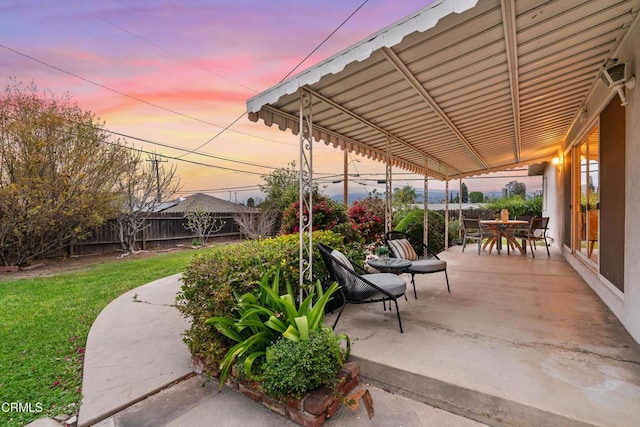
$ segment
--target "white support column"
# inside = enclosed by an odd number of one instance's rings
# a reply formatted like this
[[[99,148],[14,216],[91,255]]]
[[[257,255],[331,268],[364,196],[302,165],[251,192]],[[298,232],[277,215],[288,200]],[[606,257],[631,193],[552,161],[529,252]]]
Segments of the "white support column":
[[[392,208],[392,158],[390,137],[387,134],[386,149],[386,177],[385,182],[386,186],[385,199],[385,233],[386,233],[392,230],[393,213]]]
[[[460,178],[459,181],[459,217],[458,238],[461,239],[462,237],[462,225],[461,227],[463,214],[462,207],[462,178]]]
[[[312,235],[313,217],[312,213],[313,205],[313,177],[312,148],[313,137],[312,118],[312,98],[311,94],[301,90],[300,95],[300,161],[299,184],[299,268],[300,303],[304,298],[304,291],[305,279],[310,285],[312,278],[312,265],[313,243]]]
[[[446,177],[445,190],[445,197],[446,195],[445,204],[445,219],[444,242],[444,250],[448,250],[448,228],[449,214],[448,216],[449,208],[449,180],[448,173]]]
[[[428,174],[429,170],[428,165],[428,160],[425,156],[424,167],[424,198],[423,202],[424,216],[424,220],[423,225],[424,233],[423,240],[424,244],[428,246]]]

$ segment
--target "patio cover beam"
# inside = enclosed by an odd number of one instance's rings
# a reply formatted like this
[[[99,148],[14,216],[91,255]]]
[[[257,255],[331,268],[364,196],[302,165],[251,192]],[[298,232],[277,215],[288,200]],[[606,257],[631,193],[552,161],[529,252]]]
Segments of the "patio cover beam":
[[[323,102],[331,106],[331,107],[377,131],[378,132],[383,134],[400,144],[410,149],[427,157],[436,163],[443,166],[448,170],[452,171],[459,175],[460,171],[454,167],[428,154],[421,151],[412,145],[375,124],[329,99],[317,92],[309,88],[305,88],[305,90],[313,94],[315,98],[319,99]],[[415,165],[417,170],[421,169],[419,165]],[[444,175],[440,174],[440,178],[444,178]]]
[[[339,146],[344,149],[350,151],[354,151],[359,154],[372,158],[378,161],[384,162],[386,155],[384,150],[380,150],[344,136],[324,127],[314,123],[314,135],[323,134],[329,138],[315,138],[323,141],[328,145]],[[286,130],[286,125],[284,121],[288,120],[292,122],[298,123],[299,117],[287,113],[265,104],[259,113],[249,113],[250,120],[255,121],[262,117],[265,121],[265,114],[270,115],[269,124],[272,120],[282,130]],[[422,173],[422,167],[413,163],[402,161],[396,158],[393,165],[418,174]],[[432,171],[433,178],[444,179],[445,175],[443,173]],[[303,89],[312,94],[315,98],[323,98],[317,92],[311,91],[307,88]],[[440,163],[441,166],[448,167],[448,165]],[[323,101],[331,102],[324,97]],[[293,134],[297,134],[297,126],[296,129]],[[438,160],[432,159],[436,162]]]
[[[520,119],[519,76],[516,27],[515,6],[513,0],[501,0],[501,6],[507,61],[512,103],[512,109],[515,137],[515,153],[516,163],[522,162],[521,153],[521,132]]]
[[[455,124],[442,109],[438,104],[429,94],[406,66],[392,50],[386,47],[382,47],[381,52],[385,57],[395,68],[437,115],[449,128],[483,166],[486,169],[491,169],[489,165],[462,133]],[[447,169],[455,170],[453,167]]]

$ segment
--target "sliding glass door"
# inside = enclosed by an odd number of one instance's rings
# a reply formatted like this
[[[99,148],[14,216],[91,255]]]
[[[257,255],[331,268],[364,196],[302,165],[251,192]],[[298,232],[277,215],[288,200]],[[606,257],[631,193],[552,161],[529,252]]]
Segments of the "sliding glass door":
[[[576,193],[579,199],[576,204],[579,208],[576,217],[577,242],[576,249],[587,259],[597,265],[600,253],[599,236],[600,183],[599,166],[599,130],[596,126],[589,134],[575,149],[574,164],[579,165],[578,187]]]

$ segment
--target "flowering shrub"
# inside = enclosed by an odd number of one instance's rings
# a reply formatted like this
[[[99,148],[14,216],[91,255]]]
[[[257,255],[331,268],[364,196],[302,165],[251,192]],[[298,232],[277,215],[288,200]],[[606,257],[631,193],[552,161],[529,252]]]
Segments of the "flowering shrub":
[[[379,197],[370,195],[362,200],[354,202],[348,212],[352,227],[359,232],[365,243],[370,243],[379,240],[384,233],[384,222],[385,212],[384,201]]]
[[[325,196],[318,194],[314,194],[312,210],[313,216],[313,230],[331,230],[340,224],[348,222],[348,218],[343,205]],[[280,233],[283,234],[299,233],[299,200],[293,203],[284,211]],[[306,207],[303,214],[308,215]]]
[[[219,362],[231,343],[228,339],[209,326],[204,325],[207,319],[214,316],[233,317],[236,305],[234,293],[242,295],[257,289],[264,273],[274,266],[280,265],[281,281],[292,285],[294,294],[298,295],[299,253],[299,237],[295,233],[268,239],[253,241],[244,241],[239,244],[220,246],[196,256],[187,267],[182,277],[183,285],[177,299],[179,309],[184,316],[191,319],[191,327],[185,334],[185,341],[194,357],[212,362]],[[341,251],[353,258],[358,259],[344,244],[342,236],[330,231],[315,231],[313,235],[313,242],[321,242]],[[318,250],[313,251],[313,277],[311,283],[321,280],[324,287],[328,286],[328,274]]]

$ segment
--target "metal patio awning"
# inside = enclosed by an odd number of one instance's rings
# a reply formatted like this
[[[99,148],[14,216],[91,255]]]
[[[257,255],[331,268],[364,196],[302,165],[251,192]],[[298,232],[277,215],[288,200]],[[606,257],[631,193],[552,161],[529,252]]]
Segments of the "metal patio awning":
[[[313,138],[382,161],[387,160],[387,141],[390,141],[390,160],[395,167],[441,179],[455,179],[545,161],[556,155],[563,140],[581,115],[586,100],[596,85],[602,84],[599,75],[604,63],[612,57],[638,15],[640,0],[559,0],[555,1],[523,0],[444,0],[438,1],[318,64],[248,100],[247,105],[250,120],[299,133],[300,89],[312,95]]]

